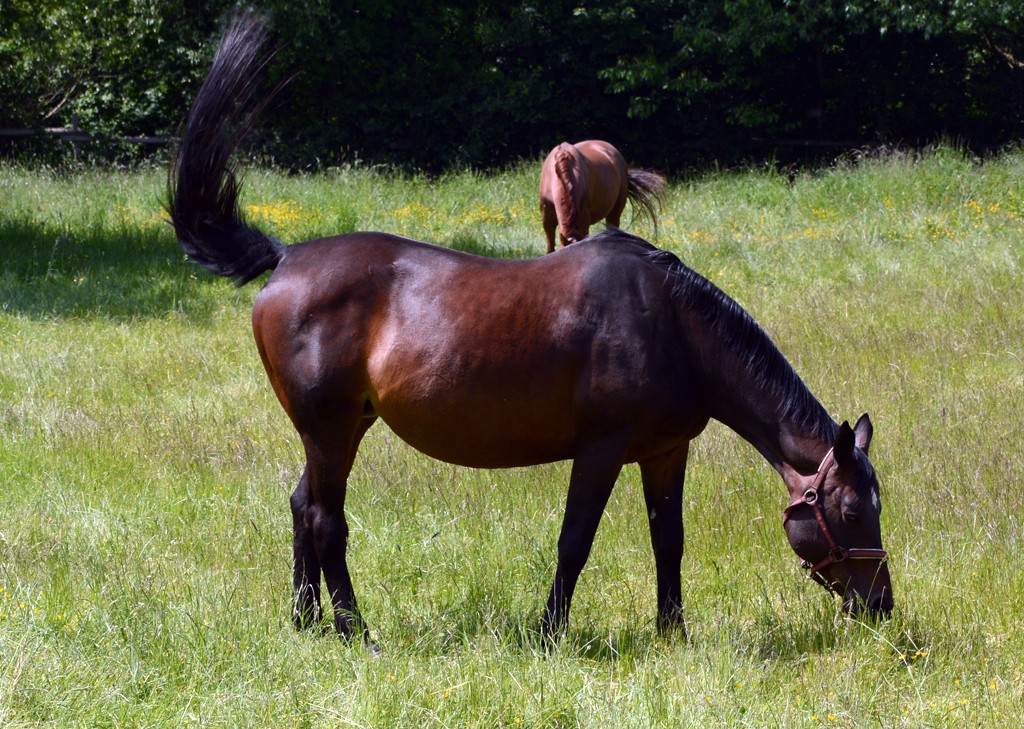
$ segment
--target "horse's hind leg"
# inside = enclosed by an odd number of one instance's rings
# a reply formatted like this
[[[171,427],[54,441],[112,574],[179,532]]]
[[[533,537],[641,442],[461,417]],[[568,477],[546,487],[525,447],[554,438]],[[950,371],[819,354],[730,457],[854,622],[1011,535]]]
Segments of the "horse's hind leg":
[[[348,536],[348,527],[344,511],[347,482],[359,443],[375,419],[362,417],[361,408],[348,409],[338,408],[333,411],[331,421],[301,433],[307,459],[305,478],[307,487],[305,517],[302,524],[303,530],[296,531],[296,582],[301,585],[298,569],[298,553],[307,554],[310,542],[320,566],[335,613],[335,625],[339,634],[348,637],[356,631],[368,640],[368,631],[359,614],[346,559]],[[306,572],[302,579],[310,580],[308,561],[303,564]]]
[[[552,588],[542,620],[542,632],[546,639],[555,637],[567,624],[572,597],[579,575],[588,558],[601,517],[622,466],[623,449],[619,444],[603,441],[589,445],[585,452],[576,454],[573,464],[563,523],[558,543],[558,563]]]
[[[658,624],[661,629],[684,628],[681,588],[680,568],[684,547],[684,531],[682,517],[682,505],[685,471],[689,444],[687,443],[666,454],[640,463],[641,474],[655,560],[657,581]]]
[[[541,201],[541,209],[542,221],[546,237],[547,245],[547,253],[552,253],[555,248],[555,236],[558,225],[557,215],[553,204],[549,202]]]
[[[293,621],[299,629],[307,628],[320,623],[322,617],[320,591],[321,567],[313,542],[311,523],[312,517],[311,505],[307,474],[308,468],[303,474],[289,501],[293,518],[294,592]]]
[[[582,240],[589,236],[589,233],[591,225],[590,212],[585,210],[579,212],[578,221],[578,227],[576,233],[578,237],[577,240]]]
[[[628,199],[626,190],[627,190],[625,182],[623,182],[620,195],[606,217],[605,218],[606,225],[620,229],[621,216],[625,208]]]

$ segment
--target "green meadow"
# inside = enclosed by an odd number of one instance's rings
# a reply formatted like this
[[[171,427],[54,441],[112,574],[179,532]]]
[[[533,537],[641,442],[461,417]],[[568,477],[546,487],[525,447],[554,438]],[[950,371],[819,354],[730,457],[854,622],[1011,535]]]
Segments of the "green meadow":
[[[407,447],[379,421],[364,440],[349,483],[350,568],[379,656],[325,633],[295,631],[290,621],[291,518],[287,502],[303,468],[302,450],[262,371],[248,319],[260,281],[239,290],[186,262],[160,212],[164,171],[34,171],[0,166],[0,725],[7,727],[1004,727],[1024,721],[1024,151],[980,161],[940,147],[927,153],[872,156],[789,178],[768,169],[709,172],[673,181],[657,233],[637,223],[625,226],[673,252],[740,302],[762,324],[835,419],[853,421],[866,410],[876,426],[870,454],[881,480],[883,540],[890,553],[896,607],[889,621],[867,624],[843,615],[836,599],[802,576],[781,528],[786,488],[750,445],[715,423],[695,442],[688,468],[683,571],[687,637],[662,637],[656,629],[654,571],[637,467],[626,466],[609,503],[574,600],[570,628],[560,644],[547,651],[535,633],[552,575],[570,464],[501,471],[473,471],[431,460]],[[357,166],[298,177],[252,167],[246,174],[243,206],[252,220],[287,243],[352,230],[383,230],[483,255],[531,258],[545,249],[536,199],[538,163],[489,174],[455,173],[430,179]]]

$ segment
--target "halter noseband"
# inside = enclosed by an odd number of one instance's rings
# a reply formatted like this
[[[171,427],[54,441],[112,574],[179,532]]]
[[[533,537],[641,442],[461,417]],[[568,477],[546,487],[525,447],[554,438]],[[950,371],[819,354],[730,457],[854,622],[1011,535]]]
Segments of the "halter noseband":
[[[818,490],[823,484],[828,471],[835,462],[833,451],[831,448],[820,464],[813,483],[802,495],[792,500],[784,511],[783,522],[784,527],[794,508],[805,504],[811,507],[818,523],[829,545],[829,554],[815,565],[803,559],[799,559],[800,567],[809,570],[808,576],[827,588],[832,589],[818,573],[827,566],[848,559],[869,559],[884,560],[888,554],[882,549],[856,548],[846,549],[835,542],[826,523],[824,511],[818,497]]]

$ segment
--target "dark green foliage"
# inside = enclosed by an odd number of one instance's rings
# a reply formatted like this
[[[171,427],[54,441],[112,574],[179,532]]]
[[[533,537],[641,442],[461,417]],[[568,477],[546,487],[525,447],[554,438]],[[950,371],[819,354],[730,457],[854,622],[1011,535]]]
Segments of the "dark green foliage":
[[[271,82],[303,70],[268,113],[257,143],[280,162],[300,169],[359,159],[432,169],[466,165],[489,166],[541,155],[561,140],[610,139],[638,164],[671,168],[717,159],[726,162],[753,156],[785,158],[822,142],[926,144],[941,136],[964,140],[980,148],[1003,145],[1020,134],[1024,99],[1024,18],[1015,2],[952,0],[839,2],[835,0],[549,0],[544,3],[434,0],[268,0],[261,4],[281,49],[271,68]],[[0,127],[68,126],[75,111],[83,127],[99,135],[172,134],[205,75],[230,2],[223,0],[112,0],[99,6],[84,0],[5,0],[0,3]],[[54,143],[0,140],[0,153],[54,154]],[[134,147],[109,143],[90,145],[92,153],[108,157],[130,154]]]
[[[206,73],[220,27],[219,18],[229,3],[198,0],[110,0],[100,3],[84,0],[5,0],[0,3],[0,128],[72,127],[72,115],[77,113],[80,127],[97,136],[172,136]],[[88,148],[106,158],[146,152],[146,148],[103,141]],[[0,136],[0,150],[13,154],[27,144],[23,139],[13,142]],[[29,147],[52,157],[53,140],[31,140]]]

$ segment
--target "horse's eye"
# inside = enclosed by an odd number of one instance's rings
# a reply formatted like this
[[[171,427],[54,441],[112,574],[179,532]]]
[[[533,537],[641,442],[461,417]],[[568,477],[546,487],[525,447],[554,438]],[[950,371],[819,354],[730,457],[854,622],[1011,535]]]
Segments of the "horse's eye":
[[[844,517],[847,522],[855,522],[859,521],[860,517],[859,513],[853,512],[849,512],[845,514],[844,513]]]

